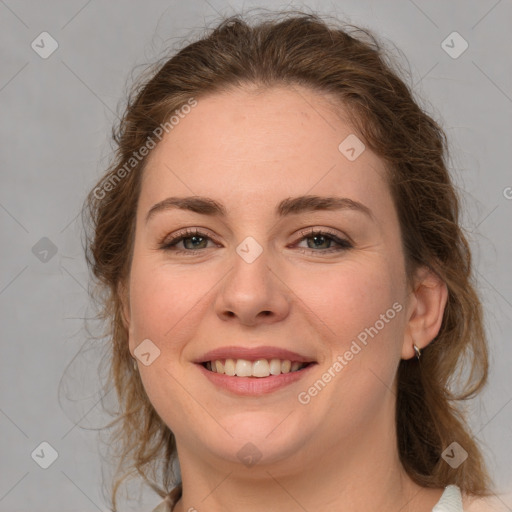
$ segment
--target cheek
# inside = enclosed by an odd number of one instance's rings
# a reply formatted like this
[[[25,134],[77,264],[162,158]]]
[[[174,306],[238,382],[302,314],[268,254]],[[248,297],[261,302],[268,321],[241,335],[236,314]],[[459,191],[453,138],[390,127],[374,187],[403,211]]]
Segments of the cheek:
[[[295,292],[297,296],[314,315],[320,323],[329,328],[324,330],[332,341],[342,348],[367,327],[373,326],[380,319],[380,315],[385,314],[400,297],[399,291],[395,285],[391,272],[384,260],[369,258],[365,261],[347,261],[338,265],[324,266],[304,272],[297,272],[292,279],[291,289]],[[389,332],[390,321],[385,330]]]
[[[202,304],[212,286],[208,284],[208,280],[202,279],[203,274],[194,271],[191,266],[180,271],[165,265],[148,262],[144,262],[143,257],[138,260],[134,258],[130,282],[130,295],[132,319],[137,343],[146,338],[152,339],[161,346],[168,345],[168,339],[176,340],[176,334],[182,337],[186,336],[187,326],[194,322],[202,310]]]
[[[302,273],[302,277],[295,276],[293,288],[311,311],[310,318],[316,318],[319,325],[326,324],[328,329],[322,327],[322,338],[327,358],[324,364],[324,373],[321,379],[326,385],[316,385],[314,379],[304,385],[302,399],[309,397],[311,406],[311,416],[335,418],[333,428],[339,430],[341,424],[347,432],[372,419],[387,398],[391,397],[389,391],[392,387],[400,352],[400,330],[402,326],[399,289],[396,285],[390,268],[383,257],[372,257],[348,260],[339,265]]]

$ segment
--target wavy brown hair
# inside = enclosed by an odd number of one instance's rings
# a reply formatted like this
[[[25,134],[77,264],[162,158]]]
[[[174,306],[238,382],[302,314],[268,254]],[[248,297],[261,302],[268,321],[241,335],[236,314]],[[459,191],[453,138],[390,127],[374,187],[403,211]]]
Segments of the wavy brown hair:
[[[86,259],[95,277],[96,291],[101,292],[99,317],[106,323],[111,349],[109,376],[104,393],[115,387],[120,409],[111,426],[111,447],[118,463],[111,491],[114,510],[119,486],[129,477],[140,476],[163,497],[181,490],[172,467],[177,458],[175,438],[149,401],[129,351],[127,328],[122,317],[121,287],[129,275],[141,178],[147,156],[127,171],[126,163],[143,147],[170,115],[194,99],[248,85],[263,89],[281,85],[307,87],[319,94],[336,98],[337,105],[347,111],[358,137],[387,164],[389,186],[398,212],[409,283],[418,266],[427,266],[441,277],[448,287],[448,299],[439,335],[424,349],[420,360],[400,360],[397,379],[396,426],[400,461],[412,480],[424,487],[441,487],[456,483],[463,492],[483,496],[490,495],[492,485],[481,453],[459,406],[481,390],[488,378],[488,354],[481,305],[473,283],[470,248],[459,222],[459,198],[447,170],[448,146],[442,127],[419,106],[386,47],[371,31],[312,13],[289,11],[275,13],[253,25],[239,15],[224,18],[205,35],[149,69],[132,88],[120,122],[112,129],[116,155],[107,171],[90,192],[84,205],[87,236]],[[469,453],[466,461],[454,470],[440,455],[455,440]],[[462,380],[463,369],[470,370]]]

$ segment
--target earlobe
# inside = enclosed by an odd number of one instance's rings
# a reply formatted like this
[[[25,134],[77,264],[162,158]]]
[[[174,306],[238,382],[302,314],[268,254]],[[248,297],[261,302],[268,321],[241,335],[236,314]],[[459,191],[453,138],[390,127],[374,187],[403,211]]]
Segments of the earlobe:
[[[445,282],[434,272],[426,267],[423,267],[417,271],[415,281],[415,286],[412,292],[412,307],[409,312],[409,318],[406,328],[406,332],[402,349],[402,359],[409,359],[417,356],[413,346],[414,344],[422,351],[438,334],[441,327],[448,296],[448,290]]]

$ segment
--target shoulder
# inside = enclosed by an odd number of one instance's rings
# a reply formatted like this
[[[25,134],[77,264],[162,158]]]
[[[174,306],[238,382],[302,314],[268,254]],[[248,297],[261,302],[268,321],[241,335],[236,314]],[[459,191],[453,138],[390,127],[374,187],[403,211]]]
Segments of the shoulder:
[[[511,509],[506,504],[511,502],[512,495],[494,495],[487,497],[481,497],[462,493],[462,503],[464,512],[510,512]]]

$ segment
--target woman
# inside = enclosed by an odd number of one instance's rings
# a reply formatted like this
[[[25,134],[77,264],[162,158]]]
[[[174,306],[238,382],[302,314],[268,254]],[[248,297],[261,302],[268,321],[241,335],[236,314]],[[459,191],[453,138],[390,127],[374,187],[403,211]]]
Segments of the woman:
[[[164,499],[158,510],[312,510],[393,511],[470,510],[493,492],[483,457],[456,402],[474,396],[487,383],[488,361],[481,306],[472,284],[470,249],[458,221],[458,200],[446,167],[446,144],[444,132],[420,107],[370,32],[325,21],[316,15],[290,12],[250,27],[241,17],[230,17],[204,38],[185,47],[135,88],[114,138],[118,146],[116,160],[88,196],[87,208],[92,228],[86,256],[104,294],[103,317],[110,322],[112,345],[111,383],[116,388],[122,414],[113,422],[119,467],[112,493],[114,511],[120,484],[129,476],[141,475]],[[454,388],[448,385],[465,357],[471,377]],[[172,464],[179,461],[181,481],[177,483]]]

